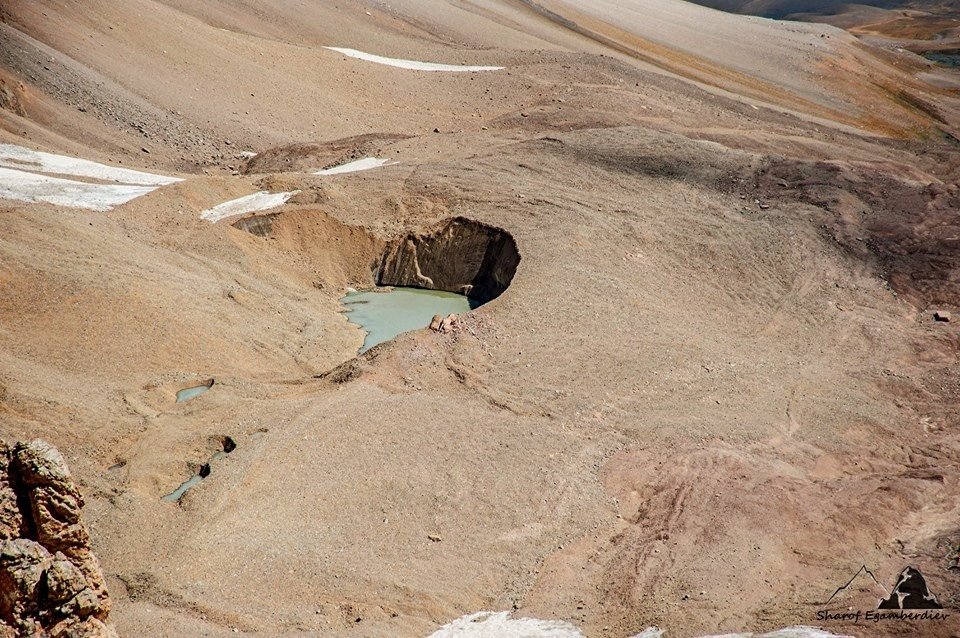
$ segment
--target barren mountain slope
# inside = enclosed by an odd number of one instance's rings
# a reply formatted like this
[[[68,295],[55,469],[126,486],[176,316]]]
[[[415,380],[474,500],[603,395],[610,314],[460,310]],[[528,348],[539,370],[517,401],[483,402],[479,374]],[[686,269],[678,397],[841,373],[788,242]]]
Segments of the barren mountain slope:
[[[43,436],[64,453],[87,503],[84,515],[113,600],[112,619],[123,636],[264,635],[425,636],[454,619],[484,609],[572,622],[588,636],[631,636],[654,624],[678,637],[809,624],[859,636],[956,635],[957,622],[857,625],[817,620],[823,602],[864,564],[890,581],[908,564],[919,568],[949,611],[957,609],[959,526],[957,322],[934,322],[933,311],[960,311],[957,246],[960,168],[955,95],[924,83],[909,62],[860,45],[839,31],[728,16],[680,2],[583,3],[445,2],[282,2],[49,0],[1,2],[0,57],[7,83],[0,141],[183,177],[105,212],[0,199],[0,437],[13,440]],[[340,313],[346,288],[432,281],[455,287],[474,254],[484,257],[475,282],[510,279],[505,293],[469,314],[448,334],[420,329],[356,356],[363,334]],[[417,71],[340,55],[326,45],[410,60],[505,67],[473,74]],[[201,213],[254,192],[290,194],[279,208],[210,224]],[[426,251],[383,281],[386,246],[401,253],[411,232]],[[317,170],[368,156],[386,162],[368,171],[324,176]],[[176,504],[161,499],[208,463],[209,473]],[[177,390],[214,380],[208,393],[176,404]],[[2,170],[42,170],[7,160]]]
[[[742,14],[829,24],[845,29],[871,43],[893,50],[903,48],[919,53],[932,51],[952,52],[960,48],[960,4],[954,0],[921,0],[870,0],[854,3],[837,0],[697,0],[697,4]]]
[[[913,131],[928,126],[931,117],[917,108],[932,89],[909,78],[910,60],[883,60],[864,54],[850,36],[829,27],[768,22],[735,17],[683,2],[567,5],[559,2],[517,5],[500,1],[450,5],[440,1],[391,4],[280,2],[265,10],[256,3],[225,3],[212,0],[100,0],[91,3],[6,1],[1,10],[0,68],[7,67],[10,84],[24,84],[29,118],[64,136],[127,157],[152,154],[144,160],[182,169],[231,165],[239,147],[256,150],[298,139],[329,139],[373,131],[416,132],[464,127],[543,98],[538,69],[571,51],[604,52],[635,64],[642,62],[712,87],[781,107],[877,130]],[[509,73],[493,78],[462,75],[407,77],[401,83],[375,66],[361,65],[321,46],[366,47],[382,55],[439,61],[510,64]],[[47,140],[29,124],[11,120],[5,128]],[[776,40],[776,55],[763,55],[764,41]]]

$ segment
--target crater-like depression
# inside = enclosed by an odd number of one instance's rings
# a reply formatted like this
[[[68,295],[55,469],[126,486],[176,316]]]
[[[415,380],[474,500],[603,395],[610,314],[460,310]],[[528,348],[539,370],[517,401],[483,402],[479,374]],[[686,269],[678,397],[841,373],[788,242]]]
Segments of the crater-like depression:
[[[255,216],[238,220],[232,226],[260,237],[279,241],[283,249],[293,249],[314,257],[328,270],[356,273],[351,276],[361,291],[351,290],[342,300],[349,320],[367,332],[361,353],[402,333],[427,327],[435,315],[463,314],[497,298],[510,286],[521,258],[513,237],[505,230],[462,217],[455,217],[392,239],[384,240],[359,227],[345,225],[321,212],[297,212]],[[359,264],[358,259],[366,262],[366,267]]]

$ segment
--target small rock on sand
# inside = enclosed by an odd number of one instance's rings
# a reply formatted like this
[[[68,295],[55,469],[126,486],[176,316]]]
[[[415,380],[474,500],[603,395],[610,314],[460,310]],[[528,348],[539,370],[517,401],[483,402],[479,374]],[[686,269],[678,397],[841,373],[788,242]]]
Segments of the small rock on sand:
[[[935,321],[942,322],[950,322],[952,317],[950,312],[946,311],[938,310],[933,313],[933,317]]]
[[[456,314],[452,314],[444,318],[441,323],[439,329],[440,333],[450,333],[457,324],[459,320],[458,316]]]

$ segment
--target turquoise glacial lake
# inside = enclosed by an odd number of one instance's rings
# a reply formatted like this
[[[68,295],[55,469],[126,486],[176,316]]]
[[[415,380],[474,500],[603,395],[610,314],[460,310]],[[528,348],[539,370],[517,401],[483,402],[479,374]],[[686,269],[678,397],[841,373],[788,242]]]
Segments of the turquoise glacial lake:
[[[360,354],[403,333],[427,327],[435,315],[461,314],[480,306],[478,301],[456,293],[403,287],[395,287],[348,293],[341,301],[347,309],[346,314],[349,321],[361,327],[367,334]]]

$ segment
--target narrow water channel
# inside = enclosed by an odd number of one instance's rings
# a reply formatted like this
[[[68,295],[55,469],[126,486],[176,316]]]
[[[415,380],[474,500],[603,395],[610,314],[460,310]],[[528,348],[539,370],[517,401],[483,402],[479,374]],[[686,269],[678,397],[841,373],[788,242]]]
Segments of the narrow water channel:
[[[212,455],[208,462],[203,464],[200,468],[197,473],[192,476],[182,483],[177,489],[170,493],[161,497],[161,500],[169,502],[178,502],[188,490],[194,487],[211,474],[213,463],[227,457],[236,447],[235,441],[229,437],[225,437],[223,441],[223,449],[216,452]]]

